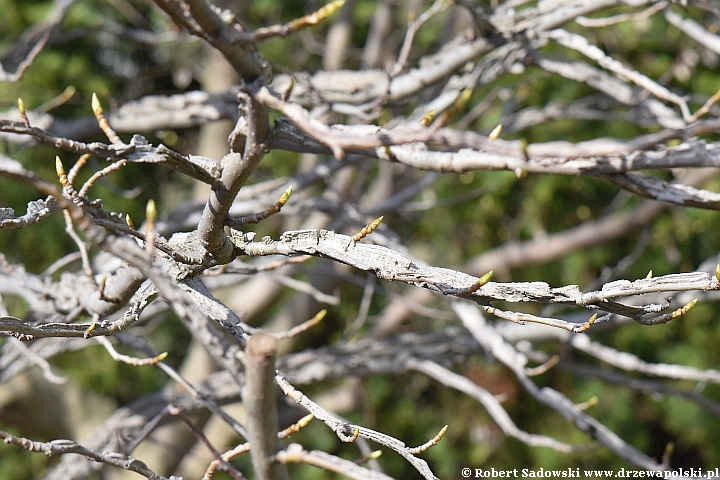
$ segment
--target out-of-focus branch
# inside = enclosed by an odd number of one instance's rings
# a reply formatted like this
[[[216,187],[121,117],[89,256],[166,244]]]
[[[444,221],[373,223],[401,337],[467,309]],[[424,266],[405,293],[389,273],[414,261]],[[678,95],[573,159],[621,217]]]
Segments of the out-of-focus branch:
[[[52,370],[51,366],[46,359],[29,348],[25,343],[21,342],[14,338],[9,338],[6,344],[15,348],[18,353],[30,363],[36,365],[42,370],[43,376],[48,382],[56,384],[63,384],[67,382],[69,378],[55,374]]]
[[[288,373],[288,379],[299,386],[323,380],[341,378],[348,375],[400,374],[408,371],[403,361],[409,357],[423,359],[428,358],[446,365],[463,363],[472,355],[483,352],[479,344],[471,337],[454,327],[441,332],[409,333],[383,339],[367,339],[309,350],[283,356],[278,361],[278,369]],[[202,382],[194,386],[201,396],[173,385],[143,397],[117,411],[94,430],[83,442],[91,448],[101,451],[121,451],[118,445],[119,434],[128,439],[135,439],[142,427],[169,404],[177,405],[188,413],[207,407],[205,399],[214,399],[218,405],[240,401],[241,386],[244,382],[244,373],[234,374],[225,370],[214,373]],[[64,457],[46,480],[67,480],[70,471],[85,475],[100,468],[100,464],[83,460],[79,467],[70,457]],[[3,374],[9,368],[1,363]],[[48,349],[49,355],[56,350]]]
[[[574,451],[574,447],[546,436],[531,434],[521,430],[517,427],[500,403],[493,395],[464,376],[459,375],[431,360],[425,360],[409,359],[407,363],[408,367],[424,374],[447,386],[454,388],[476,399],[481,402],[490,415],[505,435],[513,437],[530,446],[542,446],[551,448],[558,451],[567,452]]]
[[[720,37],[709,32],[692,19],[683,18],[669,7],[664,10],[664,14],[667,21],[704,46],[710,49],[716,53],[720,54]]]
[[[256,478],[263,480],[276,480],[289,479],[286,468],[280,463],[273,461],[271,457],[277,452],[279,446],[277,437],[278,425],[276,400],[274,392],[275,357],[277,353],[278,340],[270,334],[258,333],[249,338],[245,364],[247,379],[245,396],[244,400],[248,414],[248,427],[249,441],[252,446],[251,453],[252,462]]]
[[[562,45],[577,51],[595,61],[604,68],[623,78],[626,78],[650,92],[657,97],[661,99],[676,104],[680,109],[683,117],[688,123],[691,116],[689,110],[686,100],[670,91],[648,77],[632,69],[627,68],[619,62],[609,57],[597,47],[590,44],[586,38],[577,34],[572,34],[563,29],[558,29],[547,32],[546,38],[552,39]]]
[[[717,417],[720,417],[720,403],[710,400],[699,392],[676,388],[659,381],[640,378],[601,368],[592,367],[568,360],[562,359],[557,363],[556,368],[567,371],[584,378],[592,377],[614,385],[630,388],[651,396],[656,394],[671,395],[686,399],[697,404]],[[538,351],[531,351],[527,348],[521,351],[534,361],[548,361],[549,357],[545,354]],[[577,335],[576,339],[585,337]]]
[[[173,18],[175,22],[185,27],[193,34],[199,36],[216,48],[224,55],[235,70],[245,82],[252,82],[261,77],[269,76],[269,68],[266,61],[260,56],[254,44],[233,44],[233,31],[231,27],[220,14],[221,12],[205,0],[186,0],[178,3],[165,0],[155,0],[156,4]],[[234,22],[235,28],[240,28],[239,24]]]
[[[644,20],[653,15],[667,6],[667,2],[659,2],[639,12],[624,14],[620,14],[608,17],[593,18],[589,18],[582,16],[576,18],[575,22],[584,27],[595,28],[600,28],[605,27],[619,23]]]
[[[238,43],[254,43],[275,37],[284,37],[290,35],[308,27],[316,25],[330,16],[343,6],[346,0],[335,0],[322,7],[318,10],[309,14],[282,25],[276,25],[260,28],[256,30],[248,32],[236,27],[236,30],[228,35],[231,42]]]
[[[605,179],[619,187],[640,196],[670,203],[683,206],[688,206],[707,209],[720,210],[720,194],[706,190],[699,189],[679,183],[670,183],[655,177],[634,173],[628,173],[621,175],[604,175],[600,177]]]
[[[594,418],[581,411],[563,394],[549,387],[540,388],[526,375],[525,368],[527,358],[506,341],[490,326],[486,322],[483,316],[475,306],[462,302],[453,302],[452,306],[469,332],[499,361],[511,369],[526,391],[538,401],[556,411],[580,430],[586,433],[620,457],[632,464],[648,470],[662,470],[666,468],[627,443]]]
[[[674,379],[683,379],[720,384],[720,371],[711,369],[702,370],[692,367],[671,364],[649,363],[642,360],[635,355],[603,345],[584,336],[578,336],[570,339],[569,343],[574,348],[584,352],[606,363],[627,371],[634,371],[658,377]]]
[[[16,82],[20,80],[26,69],[31,66],[34,60],[44,47],[49,39],[54,29],[62,22],[66,15],[68,10],[75,4],[77,0],[54,0],[52,8],[45,19],[42,22],[32,26],[26,30],[16,44],[7,49],[6,53],[0,58],[0,81]],[[14,63],[15,71],[11,73],[6,71],[3,64],[7,65],[9,63]]]

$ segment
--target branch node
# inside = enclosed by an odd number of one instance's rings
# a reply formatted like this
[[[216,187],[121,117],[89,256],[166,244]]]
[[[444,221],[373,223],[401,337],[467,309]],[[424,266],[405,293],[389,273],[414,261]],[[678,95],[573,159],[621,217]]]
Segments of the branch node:
[[[582,333],[586,331],[594,324],[598,317],[598,316],[597,312],[591,316],[589,320],[582,325],[573,329],[574,333]]]
[[[362,228],[359,232],[354,235],[353,236],[348,244],[345,249],[347,251],[351,244],[357,243],[360,240],[373,232],[380,224],[383,220],[385,216],[380,216],[371,223]]]
[[[97,322],[92,322],[88,328],[85,331],[83,335],[84,338],[86,339],[90,337],[92,332],[94,331],[97,326]]]
[[[341,441],[348,443],[352,443],[356,441],[359,436],[360,432],[360,430],[358,426],[352,426],[348,425],[348,427],[352,427],[353,428],[352,433],[350,436],[346,435],[342,432],[338,431],[337,433]]]

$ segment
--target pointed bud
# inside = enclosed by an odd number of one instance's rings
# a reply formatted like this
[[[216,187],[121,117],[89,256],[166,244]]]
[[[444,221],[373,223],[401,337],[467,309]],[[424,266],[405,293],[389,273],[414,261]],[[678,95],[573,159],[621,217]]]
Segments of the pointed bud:
[[[345,0],[336,0],[328,4],[321,9],[324,13],[324,18],[328,17],[339,9],[345,4]]]
[[[315,418],[313,414],[308,414],[302,418],[297,422],[298,428],[302,428],[306,426]]]
[[[95,115],[98,116],[103,114],[103,112],[101,104],[96,94],[94,93],[93,92],[91,103],[92,110]]]
[[[21,99],[23,98],[18,98],[18,110],[21,116],[24,117],[26,116],[26,111],[24,101]]]
[[[493,271],[491,270],[485,274],[481,277],[479,279],[475,284],[479,286],[477,287],[481,287],[486,284],[490,281],[493,275]]]
[[[157,212],[155,203],[153,199],[150,199],[147,204],[146,209],[146,221],[150,223],[154,223],[155,220],[157,215]]]
[[[671,457],[674,452],[675,448],[674,444],[675,443],[672,442],[668,443],[665,449],[665,455],[669,457]]]
[[[56,160],[55,164],[56,168],[56,172],[59,178],[60,177],[67,175],[66,174],[63,164],[59,156],[56,156]]]
[[[284,206],[292,194],[293,188],[291,184],[281,196],[278,202],[278,204],[280,207]]]
[[[456,111],[463,109],[467,104],[471,98],[473,90],[469,88],[465,88],[458,97],[453,106],[453,109]]]
[[[436,109],[432,109],[426,113],[421,119],[420,121],[423,126],[428,126],[434,119],[436,115]]]
[[[495,127],[489,135],[488,137],[489,141],[492,141],[498,138],[501,132],[503,127],[502,122]]]

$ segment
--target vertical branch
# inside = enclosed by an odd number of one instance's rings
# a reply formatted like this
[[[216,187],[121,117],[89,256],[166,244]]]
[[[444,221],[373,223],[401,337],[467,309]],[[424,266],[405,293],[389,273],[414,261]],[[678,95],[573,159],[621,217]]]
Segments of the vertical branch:
[[[269,129],[268,107],[241,93],[240,100],[245,100],[248,128],[248,135],[244,142],[240,139],[232,145],[231,153],[223,158],[223,172],[220,184],[215,187],[206,205],[198,229],[203,245],[212,256],[216,263],[228,263],[234,258],[232,244],[224,231],[224,222],[230,207],[239,190],[267,151],[265,142]],[[187,0],[178,3],[181,7],[167,0],[155,0],[156,4],[165,11],[178,23],[205,40],[224,55],[246,85],[257,81],[260,85],[269,82],[271,74],[267,62],[258,52],[254,44],[236,44],[231,40],[233,29],[241,29],[240,24],[224,19],[214,7],[205,0]],[[238,152],[243,149],[242,157]]]
[[[248,343],[246,362],[247,383],[246,387],[245,400],[248,417],[248,429],[249,439],[252,446],[251,453],[252,462],[256,478],[260,480],[276,480],[289,479],[285,466],[279,463],[272,461],[270,457],[276,452],[278,445],[278,423],[274,385],[275,367],[275,359],[278,343],[277,339],[270,335],[261,332],[252,336]]]
[[[214,257],[217,263],[228,263],[234,258],[233,253],[234,249],[232,243],[225,233],[224,228],[224,223],[230,208],[238,192],[264,156],[268,146],[264,143],[269,130],[268,108],[245,93],[241,93],[239,97],[245,100],[245,107],[248,125],[248,134],[242,147],[244,151],[242,155],[234,151],[223,157],[223,171],[220,183],[214,187],[204,211],[198,227],[198,231],[204,246]]]

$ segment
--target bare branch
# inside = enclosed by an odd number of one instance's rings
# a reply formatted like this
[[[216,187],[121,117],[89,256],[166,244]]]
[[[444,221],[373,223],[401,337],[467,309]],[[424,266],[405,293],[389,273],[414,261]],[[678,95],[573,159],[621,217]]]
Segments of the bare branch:
[[[634,371],[658,377],[692,380],[701,382],[720,383],[720,371],[711,369],[702,370],[692,367],[671,364],[649,363],[642,360],[635,355],[612,348],[591,340],[585,336],[578,336],[572,338],[569,342],[573,347],[590,355],[606,363],[627,371]]]
[[[279,446],[277,437],[278,427],[277,413],[274,389],[275,357],[277,353],[278,340],[270,334],[257,333],[249,338],[246,359],[246,369],[247,379],[245,399],[245,403],[248,413],[248,425],[249,441],[252,446],[251,455],[254,471],[257,478],[262,480],[279,479],[290,479],[284,466],[272,460],[271,456],[277,452]]]
[[[558,303],[599,309],[633,318],[640,322],[645,314],[660,312],[669,306],[651,304],[644,307],[630,307],[611,301],[617,298],[662,291],[710,290],[720,288],[716,277],[704,272],[670,275],[634,281],[623,280],[604,285],[601,291],[582,293],[576,285],[554,288],[543,282],[501,284],[490,281],[477,289],[473,288],[482,280],[464,273],[443,268],[424,266],[399,253],[382,246],[353,243],[351,237],[323,230],[286,231],[278,241],[274,242],[268,238],[260,242],[251,242],[246,234],[234,231],[232,239],[239,253],[250,255],[289,255],[306,254],[330,258],[366,271],[372,271],[381,279],[407,283],[446,295],[454,295],[472,299],[482,304],[492,301]],[[550,324],[574,331],[581,327],[561,320],[545,319],[525,314],[513,314],[507,318],[522,322],[526,321]]]
[[[453,308],[471,334],[492,353],[495,358],[512,370],[526,391],[530,394],[539,402],[551,408],[559,413],[567,420],[572,422],[575,427],[584,432],[625,460],[632,464],[642,468],[654,470],[664,470],[663,466],[625,442],[601,423],[592,417],[578,410],[573,402],[561,393],[549,387],[539,388],[525,374],[524,367],[527,359],[507,342],[491,327],[487,325],[483,317],[475,306],[460,302],[453,302]]]
[[[233,31],[227,21],[216,8],[204,0],[186,0],[180,3],[180,9],[172,2],[165,0],[156,0],[156,4],[168,13],[174,21],[187,28],[193,34],[199,36],[207,41],[225,56],[238,74],[246,82],[250,83],[261,77],[269,76],[269,67],[266,62],[259,54],[254,44],[233,44]],[[238,23],[234,23],[234,29],[242,28]]]
[[[589,18],[582,16],[577,17],[575,20],[578,24],[584,27],[597,28],[605,27],[619,23],[644,20],[650,17],[667,6],[667,2],[659,2],[640,12],[625,14],[620,14],[608,17],[594,18]]]
[[[55,0],[51,9],[47,16],[42,22],[27,29],[22,35],[17,44],[10,47],[2,59],[2,63],[8,64],[7,60],[14,60],[16,63],[14,72],[10,73],[6,71],[4,66],[0,63],[0,81],[16,82],[20,80],[27,68],[30,67],[37,56],[45,46],[53,31],[63,20],[67,12],[76,2],[76,0]],[[11,58],[21,56],[17,59]]]
[[[229,35],[231,43],[248,43],[252,44],[261,41],[274,37],[285,37],[295,33],[301,30],[318,24],[330,16],[343,6],[346,0],[336,0],[329,3],[312,13],[305,15],[283,25],[275,25],[268,27],[263,27],[251,32],[244,31],[236,24],[236,30]]]
[[[358,437],[366,438],[392,449],[401,455],[410,463],[428,480],[437,480],[436,476],[432,473],[425,461],[414,456],[403,442],[394,438],[376,431],[344,422],[323,409],[291,385],[281,374],[275,376],[275,381],[290,398],[314,415],[317,419],[327,424],[338,436],[342,440],[346,442],[353,441]]]
[[[349,478],[359,480],[390,480],[393,478],[380,472],[375,472],[362,467],[353,462],[341,458],[319,450],[305,451],[300,444],[290,444],[287,449],[280,451],[275,457],[278,462],[285,463],[305,463],[319,467],[342,475]]]
[[[0,119],[0,132],[29,135],[41,142],[76,154],[90,154],[111,161],[126,159],[130,162],[149,163],[163,163],[191,177],[212,185],[216,184],[220,177],[220,170],[217,164],[203,157],[191,156],[186,157],[175,152],[162,145],[155,147],[151,146],[144,137],[135,134],[129,144],[115,145],[108,145],[97,142],[89,144],[60,137],[37,127],[28,127],[21,123]]]
[[[683,17],[676,13],[668,6],[664,11],[665,18],[668,22],[681,30],[686,34],[704,46],[720,54],[720,37],[712,34],[694,21]]]
[[[97,462],[117,467],[137,473],[151,480],[171,480],[152,471],[142,462],[132,457],[122,455],[112,452],[103,452],[92,450],[70,440],[56,440],[49,442],[38,442],[27,439],[28,438],[17,437],[6,432],[0,430],[0,437],[7,443],[16,445],[28,451],[42,452],[48,456],[52,456],[68,454],[77,454],[82,455]]]
[[[683,118],[688,123],[691,117],[686,100],[670,91],[656,82],[634,70],[628,68],[624,66],[619,62],[609,57],[597,47],[589,43],[586,38],[576,34],[572,34],[562,29],[558,29],[547,32],[546,38],[553,39],[562,45],[577,51],[597,62],[598,64],[614,73],[621,78],[625,78],[644,88],[660,99],[674,103],[680,108]]]
[[[425,374],[439,382],[463,392],[481,402],[493,419],[506,435],[513,437],[531,446],[543,446],[564,452],[570,452],[577,448],[542,435],[530,434],[519,429],[515,424],[497,399],[491,393],[477,385],[467,378],[457,374],[430,360],[422,360],[410,359],[407,364],[409,368]]]

